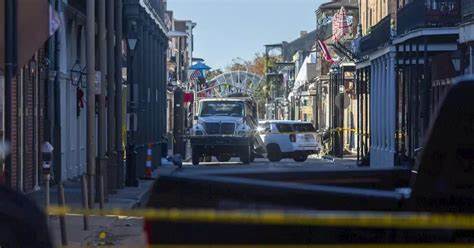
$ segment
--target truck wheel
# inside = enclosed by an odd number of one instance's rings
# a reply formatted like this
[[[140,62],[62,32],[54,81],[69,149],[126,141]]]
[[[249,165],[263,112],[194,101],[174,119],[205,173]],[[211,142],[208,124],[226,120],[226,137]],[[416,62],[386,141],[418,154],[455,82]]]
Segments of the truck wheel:
[[[293,157],[294,161],[299,162],[305,162],[307,160],[308,156],[309,155],[302,154],[298,154],[300,155],[296,155]]]
[[[197,149],[199,148],[193,147],[192,150],[192,164],[196,166],[199,165],[201,158],[201,154],[199,150]]]
[[[217,156],[217,160],[220,162],[229,162],[231,160],[231,156],[227,154],[222,154]]]
[[[240,161],[244,164],[249,164],[251,162],[252,146],[249,146],[244,148],[242,153],[240,157]]]
[[[279,146],[276,144],[269,144],[267,148],[267,157],[269,161],[273,162],[277,162],[281,161],[282,157],[281,151]]]

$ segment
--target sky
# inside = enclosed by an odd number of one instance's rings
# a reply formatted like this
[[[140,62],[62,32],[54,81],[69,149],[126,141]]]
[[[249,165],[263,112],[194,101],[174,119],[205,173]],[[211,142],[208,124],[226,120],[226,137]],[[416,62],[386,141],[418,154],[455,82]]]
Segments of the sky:
[[[312,31],[315,27],[315,11],[320,4],[329,0],[168,0],[168,9],[173,11],[175,19],[186,20],[191,20],[197,23],[194,33],[194,52],[193,56],[205,59],[206,63],[214,69],[227,67],[236,58],[241,58],[247,60],[252,59],[257,52],[264,52],[264,44],[272,44],[293,40],[299,37],[300,31]]]

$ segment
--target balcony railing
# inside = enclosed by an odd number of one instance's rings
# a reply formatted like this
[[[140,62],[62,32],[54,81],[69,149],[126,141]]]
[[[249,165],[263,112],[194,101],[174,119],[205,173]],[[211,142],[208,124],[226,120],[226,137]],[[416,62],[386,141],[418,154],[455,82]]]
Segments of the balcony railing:
[[[325,40],[330,38],[332,35],[332,25],[331,23],[323,25],[319,26],[318,25],[317,32],[317,39],[321,40]]]
[[[374,26],[372,28],[369,34],[361,38],[360,43],[360,56],[374,50],[387,44],[390,40],[390,28],[391,16],[389,15],[384,18],[378,23]]]
[[[403,34],[416,29],[435,27],[453,27],[460,23],[461,19],[460,9],[461,11],[460,0],[415,0],[399,9],[397,19],[397,34]],[[473,0],[466,0],[469,1]]]
[[[472,0],[462,0],[461,7],[462,21],[465,22],[470,22],[474,21],[474,1]]]

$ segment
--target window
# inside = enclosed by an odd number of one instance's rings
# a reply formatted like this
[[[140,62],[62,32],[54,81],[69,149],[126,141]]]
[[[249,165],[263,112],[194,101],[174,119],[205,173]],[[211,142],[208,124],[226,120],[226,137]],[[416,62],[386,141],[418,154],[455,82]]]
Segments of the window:
[[[304,123],[300,124],[294,124],[293,129],[297,132],[316,132],[316,130],[312,124],[310,123]]]
[[[282,133],[286,133],[293,132],[293,129],[291,124],[287,124],[277,123],[276,126],[279,132]]]
[[[202,102],[201,115],[202,117],[211,116],[225,116],[240,117],[244,116],[244,106],[243,102],[223,101],[212,101],[207,102]]]

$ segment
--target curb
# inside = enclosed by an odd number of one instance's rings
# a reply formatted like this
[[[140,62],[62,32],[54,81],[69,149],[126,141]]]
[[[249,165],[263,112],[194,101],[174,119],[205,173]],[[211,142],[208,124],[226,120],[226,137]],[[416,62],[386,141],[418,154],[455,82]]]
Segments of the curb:
[[[148,186],[147,185],[146,190],[142,191],[138,197],[138,198],[134,204],[132,205],[130,209],[134,209],[142,207],[144,205],[145,205],[149,198],[151,189],[153,188],[155,181],[148,181],[150,182]],[[146,181],[141,181],[144,182],[149,183]]]

